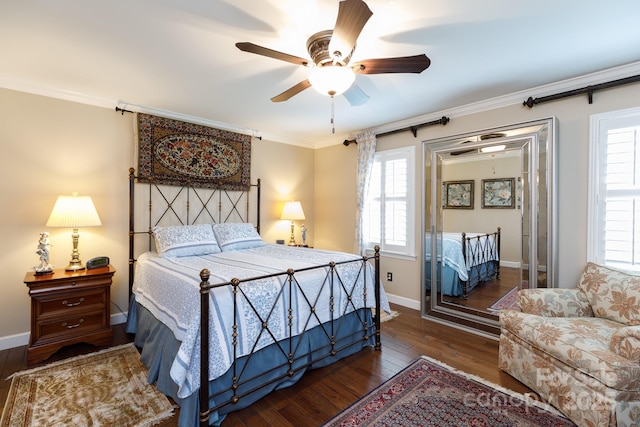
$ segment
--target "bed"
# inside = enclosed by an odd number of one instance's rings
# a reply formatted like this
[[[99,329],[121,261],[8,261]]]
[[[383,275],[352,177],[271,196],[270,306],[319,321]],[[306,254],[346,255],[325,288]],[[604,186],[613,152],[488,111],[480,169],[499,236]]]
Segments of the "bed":
[[[389,311],[389,304],[379,279],[379,250],[370,258],[346,253],[265,243],[259,235],[260,180],[251,190],[258,193],[253,199],[249,192],[210,191],[207,195],[187,183],[178,189],[166,190],[152,182],[137,184],[134,169],[129,170],[130,204],[130,302],[127,331],[135,334],[135,343],[141,350],[141,359],[150,371],[148,380],[180,406],[179,426],[220,425],[227,413],[244,408],[274,390],[292,385],[309,369],[323,367],[364,349],[380,350],[380,310]],[[257,215],[251,223],[250,199],[257,205]],[[165,225],[167,217],[178,218],[178,225]],[[134,190],[143,185],[144,203]],[[135,205],[143,205],[142,214],[136,215]],[[180,213],[180,205],[186,205],[186,216]]]
[[[437,276],[440,280],[438,291],[444,295],[458,297],[466,299],[471,291],[478,285],[493,279],[499,279],[500,273],[500,244],[501,230],[499,226],[495,232],[488,233],[466,232],[443,232],[436,242],[437,260]],[[430,234],[425,234],[425,276],[427,292],[431,290],[431,255],[432,247]]]

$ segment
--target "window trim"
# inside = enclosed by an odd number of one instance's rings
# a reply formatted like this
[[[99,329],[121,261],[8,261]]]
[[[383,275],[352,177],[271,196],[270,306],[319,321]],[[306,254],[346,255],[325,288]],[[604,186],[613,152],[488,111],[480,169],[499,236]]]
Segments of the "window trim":
[[[602,186],[599,155],[602,138],[606,138],[608,130],[612,127],[608,123],[615,122],[620,122],[637,117],[637,125],[640,125],[640,107],[619,110],[596,114],[590,116],[589,144],[589,157],[588,202],[587,209],[588,213],[587,228],[587,261],[605,265],[605,260],[603,256],[601,232],[602,230],[601,222],[603,221],[599,201],[601,197],[605,197],[601,193],[603,189]],[[615,268],[621,268],[618,266],[612,266]]]
[[[397,156],[399,155],[407,161],[407,194],[406,198],[407,208],[407,244],[403,251],[393,250],[387,247],[381,242],[374,242],[366,241],[365,245],[367,253],[373,252],[373,246],[377,244],[381,248],[380,252],[395,258],[408,259],[415,259],[416,255],[415,229],[416,225],[415,220],[415,212],[416,170],[415,160],[416,146],[406,146],[404,147],[378,151],[375,154],[374,162],[378,161],[382,157]],[[381,224],[382,228],[381,233],[381,239],[383,239],[384,233],[384,224]],[[393,246],[394,250],[397,247]]]

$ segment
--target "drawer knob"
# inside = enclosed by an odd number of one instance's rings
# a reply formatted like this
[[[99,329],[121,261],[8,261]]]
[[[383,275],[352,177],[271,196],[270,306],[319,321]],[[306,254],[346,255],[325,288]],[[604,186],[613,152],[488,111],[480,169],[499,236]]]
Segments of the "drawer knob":
[[[80,299],[76,302],[71,303],[66,300],[62,301],[62,304],[68,307],[72,307],[80,305],[84,300],[86,298],[78,298]]]
[[[81,318],[76,324],[68,324],[67,322],[63,322],[62,325],[64,327],[68,329],[71,329],[79,327],[84,321],[85,320]]]

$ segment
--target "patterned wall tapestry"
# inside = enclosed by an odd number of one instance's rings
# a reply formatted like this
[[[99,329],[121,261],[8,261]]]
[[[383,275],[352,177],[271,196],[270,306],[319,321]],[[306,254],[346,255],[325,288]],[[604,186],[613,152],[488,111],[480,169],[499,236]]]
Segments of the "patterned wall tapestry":
[[[138,158],[138,182],[149,182],[150,176],[157,184],[182,185],[188,180],[196,187],[207,188],[216,188],[228,190],[248,190],[250,182],[251,136],[161,117],[138,113],[137,118]]]

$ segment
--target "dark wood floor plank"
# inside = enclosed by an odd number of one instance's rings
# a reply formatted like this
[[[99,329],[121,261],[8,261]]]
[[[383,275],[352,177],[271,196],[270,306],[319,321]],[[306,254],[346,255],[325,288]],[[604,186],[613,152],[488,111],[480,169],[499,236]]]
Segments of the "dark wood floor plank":
[[[401,315],[382,324],[382,351],[367,349],[324,368],[308,371],[299,382],[288,388],[275,391],[249,407],[229,414],[221,427],[240,427],[320,425],[350,405],[360,397],[392,377],[418,357],[425,355],[441,361],[452,367],[478,376],[506,388],[522,393],[531,392],[528,388],[497,368],[498,341],[422,319],[419,312],[402,306],[392,305]],[[11,382],[3,378],[26,368],[26,346],[0,351],[0,397],[3,407]],[[42,364],[98,350],[93,345],[80,344],[63,348]],[[112,346],[131,342],[133,337],[124,332],[124,325],[115,325]],[[159,425],[169,427],[177,425],[177,414]]]

